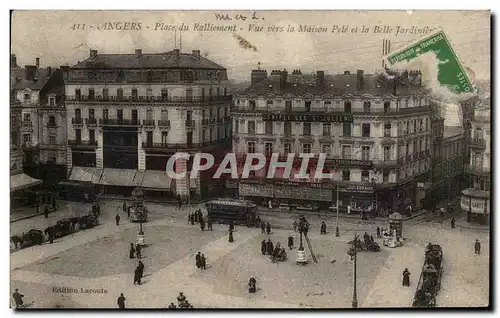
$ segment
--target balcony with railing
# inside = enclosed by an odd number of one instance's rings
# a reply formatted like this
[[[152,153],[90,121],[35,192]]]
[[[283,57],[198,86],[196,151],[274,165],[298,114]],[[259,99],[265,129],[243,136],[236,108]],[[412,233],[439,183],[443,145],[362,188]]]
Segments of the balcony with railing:
[[[95,118],[87,118],[86,120],[85,118],[86,125],[89,126],[96,126],[97,124],[97,119]]]
[[[480,137],[474,137],[470,139],[470,144],[469,142],[470,147],[475,148],[481,149],[485,149],[486,147],[486,141],[484,138]]]
[[[24,129],[33,129],[33,125],[32,121],[27,120],[23,120],[21,123],[21,128]]]
[[[140,126],[140,121],[137,119],[120,119],[122,118],[112,119],[106,118],[104,119],[99,119],[99,123],[100,125],[113,126]]]
[[[68,146],[70,146],[72,148],[94,148],[98,146],[98,144],[97,140],[68,140]]]
[[[216,141],[197,143],[193,143],[189,144],[185,143],[167,143],[145,142],[142,143],[142,148],[145,150],[149,150],[170,152],[174,151],[176,152],[181,150],[184,151],[192,151],[215,146],[220,146],[228,143],[231,140],[230,139],[223,139]]]
[[[49,128],[57,128],[58,126],[56,122],[51,122],[49,121],[46,126]]]
[[[486,176],[490,175],[491,171],[490,168],[488,168],[481,166],[473,164],[468,164],[464,166],[465,173],[478,176]]]
[[[155,120],[151,119],[146,119],[148,120],[143,120],[143,126],[146,127],[155,127]]]
[[[157,124],[159,128],[167,129],[171,127],[170,120],[159,120],[158,119]]]
[[[72,124],[75,125],[83,125],[83,119],[81,118],[72,118]]]
[[[84,95],[80,96],[74,95],[70,95],[66,97],[66,101],[70,102],[79,103],[93,103],[97,102],[104,103],[135,103],[139,102],[148,103],[190,103],[211,102],[232,101],[232,95],[222,96],[194,96],[190,97],[184,96],[99,96],[101,95],[94,96],[90,96]]]

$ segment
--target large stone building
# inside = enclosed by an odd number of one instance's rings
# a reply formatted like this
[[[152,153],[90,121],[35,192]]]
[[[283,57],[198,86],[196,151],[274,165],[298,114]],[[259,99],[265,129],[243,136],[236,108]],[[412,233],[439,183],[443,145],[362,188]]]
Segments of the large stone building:
[[[41,180],[35,179],[23,173],[23,160],[22,133],[27,127],[22,121],[23,102],[19,98],[20,81],[25,81],[26,71],[18,66],[15,55],[11,55],[10,72],[10,158],[10,182],[11,206],[16,206],[23,203],[27,199],[25,191],[40,184]]]
[[[421,86],[419,71],[401,72],[392,77],[375,74],[365,74],[361,69],[354,74],[325,75],[322,70],[308,76],[295,69],[290,75],[285,71],[272,71],[268,78],[267,71],[258,69],[251,72],[251,86],[243,93],[234,97],[233,122],[233,151],[237,153],[239,158],[244,158],[246,153],[259,152],[269,157],[271,153],[278,152],[286,158],[287,153],[327,153],[325,172],[333,172],[333,180],[314,180],[314,159],[310,171],[310,179],[305,181],[292,178],[285,180],[279,174],[273,179],[265,178],[267,167],[257,172],[249,180],[239,180],[239,196],[250,197],[264,201],[271,199],[282,201],[316,201],[328,205],[335,202],[337,185],[341,204],[356,209],[373,207],[379,210],[401,209],[409,204],[418,209],[425,194],[425,184],[430,168],[431,107],[425,91]],[[296,162],[295,171],[301,163]]]
[[[481,102],[487,107],[477,107],[471,125],[472,136],[469,142],[470,154],[470,162],[466,167],[466,173],[469,175],[472,182],[472,187],[462,191],[461,202],[461,208],[465,211],[468,222],[474,218],[485,220],[489,219],[491,204],[491,199],[490,195],[491,187],[491,133],[490,120],[491,112],[489,108],[489,100]]]
[[[138,48],[133,54],[100,54],[95,50],[90,50],[90,56],[69,69],[66,81],[66,105],[68,113],[68,167],[70,171],[70,180],[89,182],[97,185],[106,192],[130,193],[134,187],[140,186],[150,195],[168,196],[173,194],[207,196],[212,194],[218,182],[210,182],[211,172],[203,173],[191,183],[188,179],[171,181],[166,174],[166,162],[175,152],[210,152],[217,158],[221,157],[230,145],[230,110],[231,96],[227,94],[227,72],[223,67],[201,56],[198,49],[189,54],[175,50],[164,53],[145,54]],[[190,168],[190,161],[177,160],[175,167],[176,171],[183,171]]]

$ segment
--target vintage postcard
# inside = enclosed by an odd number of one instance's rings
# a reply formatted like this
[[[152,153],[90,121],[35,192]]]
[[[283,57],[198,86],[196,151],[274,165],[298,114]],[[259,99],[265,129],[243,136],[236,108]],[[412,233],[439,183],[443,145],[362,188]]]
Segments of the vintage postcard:
[[[162,309],[279,308],[303,309],[457,307],[488,308],[490,303],[491,113],[490,108],[491,12],[481,11],[11,11],[10,97],[10,307],[18,309]]]

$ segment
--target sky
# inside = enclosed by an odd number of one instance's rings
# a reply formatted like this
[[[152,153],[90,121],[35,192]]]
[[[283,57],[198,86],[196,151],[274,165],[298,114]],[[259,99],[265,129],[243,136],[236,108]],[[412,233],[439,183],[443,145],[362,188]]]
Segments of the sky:
[[[182,33],[182,52],[200,50],[201,54],[228,69],[229,78],[238,81],[249,81],[251,69],[256,69],[259,62],[263,69],[301,69],[303,73],[323,70],[327,73],[338,73],[347,70],[354,72],[361,68],[368,74],[382,67],[382,41],[386,39],[391,41],[392,52],[421,38],[427,34],[403,34],[397,30],[415,28],[434,30],[441,28],[445,32],[462,63],[473,71],[477,79],[490,79],[490,11],[257,11],[254,20],[252,11],[33,11],[15,11],[12,16],[11,33],[11,53],[16,54],[18,65],[33,64],[38,56],[41,66],[73,65],[89,57],[89,49],[96,49],[100,53],[133,53],[135,49],[142,49],[143,53],[157,53],[170,51],[179,45],[179,34]],[[236,25],[236,32],[202,32],[193,30],[194,24]],[[141,30],[103,30],[103,24],[113,22],[141,23]],[[327,27],[327,33],[298,32],[300,25]],[[178,27],[183,24],[190,28],[184,31],[154,30],[161,23]],[[227,14],[232,20],[218,21],[214,13]],[[335,25],[340,29],[347,25],[347,33],[337,33],[331,32]],[[255,31],[258,26],[264,26],[264,31]],[[293,32],[287,32],[289,26],[295,27]],[[245,21],[236,18],[240,15],[246,17]],[[360,33],[364,25],[368,32]],[[282,32],[275,32],[279,27],[283,27]],[[387,26],[385,34],[380,33]]]

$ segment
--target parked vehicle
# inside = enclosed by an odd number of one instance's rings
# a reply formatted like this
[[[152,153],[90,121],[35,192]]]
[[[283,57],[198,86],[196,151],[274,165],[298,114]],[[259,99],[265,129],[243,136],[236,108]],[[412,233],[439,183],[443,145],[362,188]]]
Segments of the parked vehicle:
[[[254,226],[257,213],[257,205],[247,201],[231,199],[224,199],[222,200],[214,200],[206,203],[206,206],[209,218],[215,223],[229,224],[232,220],[237,225],[245,225],[252,228]]]

